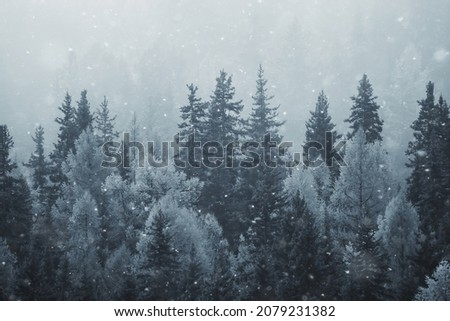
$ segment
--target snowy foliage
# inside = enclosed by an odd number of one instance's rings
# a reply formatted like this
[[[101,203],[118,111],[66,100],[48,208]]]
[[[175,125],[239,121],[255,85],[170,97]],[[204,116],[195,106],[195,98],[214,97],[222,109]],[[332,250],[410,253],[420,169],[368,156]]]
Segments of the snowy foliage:
[[[450,264],[446,261],[441,261],[434,272],[432,276],[426,278],[426,287],[420,288],[416,296],[416,300],[431,301],[450,301]]]

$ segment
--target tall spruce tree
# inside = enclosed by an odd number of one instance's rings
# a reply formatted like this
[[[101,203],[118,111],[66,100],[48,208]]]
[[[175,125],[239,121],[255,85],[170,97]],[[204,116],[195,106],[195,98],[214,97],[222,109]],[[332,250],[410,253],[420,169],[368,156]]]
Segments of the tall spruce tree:
[[[242,168],[240,171],[241,180],[237,188],[245,201],[240,202],[244,207],[241,209],[242,215],[239,220],[243,222],[243,231],[247,230],[256,218],[262,219],[262,222],[268,222],[271,216],[276,216],[284,204],[284,199],[281,194],[282,188],[282,183],[286,175],[285,168],[278,163],[278,159],[279,154],[269,147],[266,137],[269,133],[272,142],[278,144],[282,141],[282,136],[279,131],[284,122],[278,120],[278,106],[274,107],[270,107],[270,102],[274,97],[267,94],[267,81],[264,77],[264,72],[261,64],[258,70],[256,84],[256,93],[252,96],[253,100],[253,106],[251,114],[246,127],[246,136],[250,141],[260,143],[261,147],[254,150],[260,154],[260,162],[255,168]],[[269,229],[274,227],[269,224],[265,227]]]
[[[232,83],[232,77],[227,75],[226,71],[221,71],[219,77],[216,78],[216,86],[212,96],[206,116],[205,126],[203,139],[205,141],[214,141],[219,143],[223,147],[222,164],[217,168],[205,167],[202,175],[205,182],[205,187],[199,201],[202,208],[215,214],[219,222],[224,227],[224,235],[231,242],[234,236],[235,225],[237,221],[236,212],[233,208],[233,201],[234,197],[233,192],[237,177],[236,160],[235,151],[231,153],[226,153],[227,149],[227,144],[238,142],[243,133],[240,115],[243,108],[242,101],[234,101],[235,89]],[[210,150],[207,146],[203,145],[203,161],[207,162],[206,156]]]
[[[195,141],[201,141],[204,135],[206,114],[208,107],[208,103],[203,102],[201,98],[197,97],[197,92],[198,88],[192,84],[186,86],[189,92],[188,97],[188,104],[180,108],[182,122],[177,125],[180,131],[180,139],[186,140],[188,135],[194,135]],[[201,176],[202,172],[194,169],[188,162],[186,151],[183,149],[179,155],[174,155],[186,163],[186,167],[184,171],[189,179],[194,176]],[[194,146],[189,145],[188,154],[194,156],[195,161],[202,160],[195,152]]]
[[[22,267],[23,267],[29,251],[29,245],[32,223],[31,200],[30,190],[26,181],[23,176],[13,173],[13,169],[17,168],[17,164],[10,159],[10,151],[14,144],[13,140],[6,125],[1,125],[0,128],[0,237],[4,238],[8,244],[10,249],[16,256]]]
[[[205,131],[205,139],[222,143],[224,145],[230,142],[238,141],[243,133],[242,128],[242,122],[240,118],[240,114],[243,109],[242,101],[233,101],[235,93],[235,88],[232,84],[232,77],[222,70],[216,80],[216,86],[211,99],[206,118]]]
[[[103,144],[107,142],[111,141],[119,136],[118,132],[114,128],[115,125],[114,122],[117,116],[110,117],[110,111],[108,107],[108,101],[105,96],[96,112],[94,117],[95,123],[94,130],[95,128],[95,134],[99,144]]]
[[[311,113],[311,117],[306,123],[306,130],[305,139],[307,144],[309,143],[316,142],[321,143],[322,149],[318,151],[316,148],[310,148],[308,152],[308,158],[305,164],[308,165],[313,164],[319,157],[325,161],[326,144],[333,144],[333,142],[327,141],[326,132],[332,132],[332,139],[337,139],[341,137],[335,130],[335,124],[332,122],[331,117],[328,113],[329,105],[328,98],[322,90],[317,99],[315,110]],[[339,175],[339,165],[335,161],[329,169],[330,182],[325,182],[323,175],[314,175],[317,185],[320,189],[318,191],[321,198],[328,202],[331,186],[323,186],[326,185],[334,185],[335,182]]]
[[[34,153],[32,153],[28,162],[24,165],[32,170],[32,178],[33,184],[32,186],[34,190],[37,190],[40,196],[40,201],[45,201],[47,197],[48,187],[49,189],[48,180],[49,170],[50,163],[46,159],[44,148],[44,131],[43,127],[39,125],[35,131],[35,135],[32,139],[36,145]]]
[[[281,299],[288,300],[315,300],[320,299],[321,281],[324,266],[322,257],[321,236],[317,219],[314,215],[308,208],[305,201],[301,197],[299,192],[297,192],[282,217],[280,227],[277,252],[277,266],[280,270],[282,276],[279,284],[279,295]]]
[[[264,71],[261,64],[258,70],[256,84],[256,93],[252,96],[253,102],[253,106],[246,130],[246,136],[253,141],[259,142],[263,140],[266,134],[270,133],[273,140],[280,143],[282,138],[279,132],[280,127],[284,124],[284,121],[278,121],[278,112],[279,106],[271,107],[270,102],[273,98],[273,96],[267,94],[267,84],[268,80],[264,78]]]
[[[88,128],[92,129],[93,122],[94,118],[90,110],[90,104],[87,98],[87,90],[83,90],[81,93],[81,97],[79,101],[77,101],[77,108],[75,112],[75,119],[76,129],[78,130],[77,137],[85,130],[89,129]]]
[[[0,214],[0,237],[5,238],[8,232],[8,227],[10,219],[9,216],[10,207],[12,206],[10,196],[11,196],[10,192],[13,185],[13,180],[11,176],[11,172],[17,167],[17,164],[11,160],[10,155],[10,151],[14,144],[13,140],[6,125],[0,125]]]
[[[146,234],[143,235],[138,245],[138,249],[140,257],[140,262],[138,279],[140,284],[138,296],[142,299],[163,300],[176,299],[178,294],[178,286],[177,281],[179,278],[179,257],[173,241],[173,232],[172,225],[167,215],[160,210],[148,219],[146,229]]]
[[[58,141],[54,144],[54,149],[50,155],[50,158],[52,162],[50,178],[51,182],[53,183],[51,189],[51,197],[50,202],[53,203],[61,195],[62,191],[61,187],[68,181],[63,171],[63,166],[69,153],[75,152],[75,142],[78,136],[77,126],[75,120],[75,111],[71,104],[72,103],[72,99],[68,92],[66,94],[63,103],[58,109],[62,112],[62,117],[57,117],[55,120],[59,125]]]
[[[351,108],[351,114],[349,118],[344,121],[351,123],[350,124],[351,133],[349,133],[349,138],[352,138],[359,129],[362,128],[366,138],[367,143],[372,143],[376,141],[382,141],[381,131],[382,133],[383,122],[378,115],[378,111],[380,107],[375,100],[379,97],[373,96],[373,89],[366,74],[365,73],[359,83],[357,96],[352,96],[353,105]]]
[[[421,223],[421,228],[426,238],[420,256],[421,265],[424,269],[423,274],[431,274],[434,268],[443,258],[444,252],[450,243],[449,233],[450,229],[449,200],[448,194],[449,188],[448,180],[449,168],[447,155],[449,143],[448,128],[450,122],[449,109],[442,96],[436,104],[434,93],[434,84],[429,82],[426,89],[426,98],[418,101],[421,108],[418,117],[411,126],[414,131],[414,140],[410,142],[406,153],[410,159],[407,165],[413,170],[407,181],[408,183],[407,197],[417,209]]]

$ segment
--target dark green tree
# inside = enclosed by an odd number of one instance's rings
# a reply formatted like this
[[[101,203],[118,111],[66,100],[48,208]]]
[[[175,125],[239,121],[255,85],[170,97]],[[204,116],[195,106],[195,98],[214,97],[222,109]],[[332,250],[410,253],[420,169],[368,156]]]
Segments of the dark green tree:
[[[324,266],[321,239],[321,235],[318,223],[312,212],[309,210],[305,201],[298,192],[293,198],[283,216],[279,225],[280,229],[278,233],[277,241],[277,270],[279,270],[280,279],[279,284],[279,298],[286,300],[318,300],[322,289],[321,282],[323,280]]]
[[[308,159],[304,161],[306,165],[311,165],[320,158],[325,162],[325,149],[327,145],[333,144],[333,142],[327,141],[326,133],[331,131],[333,140],[339,139],[341,137],[335,130],[335,125],[332,121],[331,117],[328,112],[329,106],[328,98],[322,90],[317,99],[315,110],[311,112],[311,117],[306,123],[306,133],[305,138],[307,144],[311,144],[313,142],[317,142],[321,144],[322,148],[320,151],[315,148],[309,148],[308,155]],[[326,201],[328,201],[329,195],[329,191],[332,186],[323,186],[323,185],[328,183],[321,181],[321,175],[315,175],[316,182],[319,187],[318,192],[320,197]],[[333,185],[339,175],[339,164],[333,162],[332,166],[328,168],[331,180],[330,183]]]
[[[221,71],[219,76],[216,80],[216,86],[210,101],[206,116],[204,134],[202,138],[203,142],[210,141],[217,142],[223,146],[222,163],[213,168],[205,165],[200,178],[206,183],[199,201],[200,205],[204,210],[214,214],[223,228],[225,237],[232,243],[235,235],[235,224],[238,220],[235,208],[235,191],[234,187],[238,176],[236,150],[231,151],[227,148],[229,143],[234,143],[238,142],[243,133],[242,122],[240,115],[243,108],[242,101],[234,101],[235,89],[232,84],[232,77],[227,75],[226,71]],[[206,156],[210,148],[204,145],[203,149],[203,162],[207,162]]]
[[[57,143],[54,144],[54,149],[50,155],[50,158],[52,163],[50,177],[52,183],[50,203],[53,204],[56,199],[63,193],[61,188],[63,184],[67,183],[68,180],[66,176],[63,172],[63,166],[69,153],[75,152],[75,142],[78,137],[78,132],[75,120],[75,111],[71,104],[72,99],[70,95],[66,93],[63,103],[58,109],[63,113],[62,117],[57,117],[55,121],[60,125],[59,130]]]
[[[413,170],[407,181],[408,185],[407,197],[416,208],[421,222],[421,228],[426,238],[420,256],[421,265],[424,269],[423,275],[431,274],[434,268],[443,258],[444,252],[450,241],[449,232],[450,228],[449,203],[449,177],[450,173],[448,164],[449,132],[449,109],[444,99],[440,97],[438,103],[435,102],[434,89],[434,84],[429,81],[426,91],[426,98],[418,101],[421,108],[418,117],[411,126],[414,131],[414,140],[410,142],[406,153],[410,159],[407,165]]]
[[[33,184],[32,186],[34,190],[38,191],[39,197],[40,202],[47,202],[48,191],[49,185],[49,180],[48,176],[50,172],[50,164],[46,159],[44,148],[44,131],[43,127],[39,125],[35,131],[35,135],[32,139],[36,145],[34,153],[32,153],[28,162],[24,165],[32,170],[32,178]]]
[[[378,115],[378,111],[380,107],[376,102],[377,97],[373,95],[373,88],[366,74],[365,73],[359,83],[357,96],[352,96],[353,105],[351,108],[351,114],[349,118],[344,121],[350,123],[351,134],[349,132],[349,138],[353,137],[357,131],[361,128],[365,134],[367,143],[372,143],[376,141],[382,141],[382,137],[381,134],[383,126],[383,122]]]
[[[85,130],[89,128],[92,129],[93,121],[94,121],[94,117],[91,113],[90,108],[90,104],[87,98],[87,90],[83,90],[81,93],[81,97],[79,101],[77,101],[77,106],[78,106],[75,112],[75,122],[77,130],[78,130],[77,137]]]
[[[173,239],[172,225],[166,214],[159,210],[155,215],[148,229],[147,240],[141,240],[144,245],[140,252],[142,265],[141,263],[139,276],[141,287],[139,295],[141,299],[162,300],[175,300],[179,294],[178,282],[179,278],[179,257]]]
[[[195,141],[201,141],[204,135],[206,114],[208,107],[208,103],[203,102],[201,98],[197,97],[197,92],[198,88],[192,84],[186,86],[189,90],[188,99],[188,104],[180,108],[181,114],[182,122],[178,124],[180,139],[187,140],[189,135],[194,135]],[[184,171],[189,179],[190,178],[195,175],[200,177],[203,172],[202,170],[197,170],[191,166],[188,162],[186,150],[182,149],[179,155],[174,156],[187,163]],[[199,161],[202,159],[196,154],[196,150],[193,145],[189,145],[189,155],[193,155],[195,161]]]

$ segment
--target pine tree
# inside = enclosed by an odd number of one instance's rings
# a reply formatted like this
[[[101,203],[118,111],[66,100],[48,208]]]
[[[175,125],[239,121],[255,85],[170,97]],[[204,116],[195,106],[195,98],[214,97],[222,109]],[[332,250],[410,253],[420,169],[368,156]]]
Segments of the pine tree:
[[[323,263],[320,243],[321,237],[317,221],[313,214],[308,208],[305,201],[301,197],[298,191],[288,208],[283,215],[280,227],[277,254],[279,259],[278,264],[283,276],[280,283],[279,294],[280,298],[284,300],[316,300],[320,298],[321,284],[321,279],[323,276]]]
[[[238,142],[243,132],[240,116],[243,106],[241,101],[233,101],[235,93],[235,89],[232,84],[232,78],[226,72],[221,71],[219,76],[216,80],[216,86],[210,102],[205,121],[204,141],[215,141],[222,145],[224,152],[224,157],[227,144]],[[236,161],[236,157],[235,153],[228,153],[219,168],[204,168],[202,175],[206,185],[199,202],[202,208],[215,214],[220,223],[224,228],[224,234],[231,242],[235,236],[234,229],[234,224],[237,220],[235,212],[230,201],[233,197],[233,192],[237,177]],[[208,150],[206,146],[204,146],[203,155],[205,163]],[[232,165],[233,168],[224,168],[227,166]]]
[[[48,177],[50,170],[49,168],[50,164],[46,159],[44,151],[44,131],[43,127],[39,125],[35,131],[35,136],[31,138],[36,143],[36,148],[34,152],[30,157],[28,163],[24,164],[27,167],[32,169],[32,176],[33,184],[32,186],[34,190],[38,191],[39,197],[39,201],[44,202],[48,202],[48,193],[49,185]]]
[[[380,240],[383,247],[388,256],[389,266],[389,273],[388,273],[390,293],[397,299],[404,300],[408,300],[412,299],[418,285],[417,274],[416,260],[419,254],[421,234],[419,228],[419,218],[413,206],[407,201],[404,192],[399,192],[401,193],[392,199],[386,208],[385,214],[378,219],[378,230],[375,235],[376,239]]]
[[[75,152],[75,142],[78,137],[78,132],[75,121],[75,111],[71,104],[72,97],[67,93],[66,94],[63,103],[58,109],[63,113],[62,117],[57,117],[55,121],[60,125],[59,130],[57,143],[54,146],[54,151],[49,155],[52,163],[50,179],[53,184],[52,189],[52,197],[50,200],[52,205],[62,191],[62,185],[67,183],[67,178],[63,172],[62,166],[65,162],[68,155]]]
[[[331,122],[331,117],[328,113],[329,104],[328,99],[324,92],[322,90],[319,95],[317,100],[316,105],[314,112],[310,112],[311,116],[309,120],[306,123],[306,142],[319,142],[325,149],[326,143],[326,138],[325,134],[328,132],[332,132],[336,138],[336,132],[334,131],[335,125]],[[324,149],[320,151],[310,150],[310,160],[313,161],[320,155],[323,160],[325,159],[325,151]]]
[[[13,140],[6,125],[0,126],[0,237],[4,238],[8,244],[11,251],[17,258],[20,266],[25,268],[25,260],[28,256],[30,235],[32,224],[31,199],[30,190],[26,181],[21,175],[18,175],[12,172],[18,166],[10,158],[10,151],[14,144]]]
[[[375,100],[379,97],[373,96],[373,89],[366,74],[365,73],[359,83],[357,96],[352,96],[353,105],[351,108],[352,113],[349,118],[344,121],[351,123],[349,128],[353,131],[349,134],[349,138],[352,138],[359,129],[362,128],[366,138],[367,143],[372,143],[376,141],[382,141],[382,137],[381,135],[383,123],[378,114],[378,111],[380,107]]]
[[[387,258],[382,249],[380,241],[374,238],[377,227],[377,218],[384,210],[391,197],[391,189],[392,179],[379,141],[367,145],[365,134],[361,131],[357,131],[348,147],[346,153],[347,166],[341,168],[341,174],[335,186],[335,192],[331,198],[331,209],[334,214],[333,221],[333,234],[344,259],[346,273],[342,281],[344,285],[342,292],[344,299],[355,300],[359,299],[370,300],[376,300],[383,299],[386,294],[386,288]]]
[[[182,298],[189,301],[196,300],[200,300],[204,297],[202,291],[205,284],[205,279],[204,275],[202,271],[201,265],[197,257],[197,251],[194,243],[189,254],[189,261],[187,262],[187,266],[185,270],[185,274],[183,280],[183,291]]]
[[[208,107],[208,103],[203,102],[201,98],[197,97],[197,92],[198,88],[192,84],[186,86],[189,90],[188,99],[188,105],[180,107],[182,122],[177,125],[180,131],[180,139],[184,139],[186,140],[189,135],[194,135],[195,141],[202,141],[203,135],[204,135],[206,114]],[[196,170],[188,164],[187,153],[183,148],[180,155],[174,155],[175,157],[179,157],[182,161],[186,162],[186,167],[184,170],[188,178],[192,178],[194,174],[201,177],[202,171]],[[193,147],[189,147],[189,154],[194,156],[194,160],[197,161],[201,160],[195,152],[196,151]]]
[[[252,111],[246,127],[246,136],[253,142],[261,143],[261,148],[256,149],[260,156],[260,164],[255,168],[242,169],[241,172],[242,181],[240,182],[241,190],[239,194],[243,195],[250,201],[245,203],[244,213],[248,213],[249,208],[254,209],[249,211],[256,214],[241,218],[246,224],[245,228],[249,227],[249,221],[253,220],[255,216],[263,216],[272,215],[283,206],[283,200],[280,196],[282,189],[282,182],[286,175],[285,169],[281,166],[274,166],[268,162],[278,165],[279,155],[269,148],[266,141],[266,135],[269,134],[272,142],[281,143],[282,137],[279,131],[284,122],[278,120],[278,110],[279,106],[271,107],[270,102],[274,97],[267,94],[267,81],[264,77],[264,72],[260,64],[258,71],[256,83],[256,92],[253,97],[253,106]]]
[[[416,300],[429,301],[450,301],[450,265],[448,261],[442,260],[436,268],[432,276],[433,277],[427,277],[426,281],[427,287],[425,288],[421,287],[418,292],[416,296]]]
[[[8,245],[4,239],[0,237],[0,300],[12,300],[16,299],[15,292],[16,294],[17,270],[17,261],[15,257],[9,249]]]
[[[97,206],[94,200],[87,191],[75,202],[69,221],[69,238],[67,246],[67,256],[72,288],[70,295],[70,299],[89,300],[94,300],[100,296],[98,289],[101,279],[99,257],[97,251],[99,244],[101,231],[100,226],[100,219],[97,212]]]
[[[0,128],[0,207],[1,211],[0,218],[0,237],[4,237],[8,232],[8,223],[10,219],[8,216],[11,204],[10,197],[10,191],[12,186],[13,180],[11,176],[11,172],[18,166],[10,159],[10,150],[13,148],[14,144],[13,140],[6,125],[1,125]]]
[[[179,263],[178,252],[173,241],[173,237],[172,225],[167,215],[159,210],[150,217],[146,227],[146,233],[141,239],[138,245],[138,249],[141,261],[138,281],[142,289],[138,294],[141,299],[162,300],[173,300],[177,298],[178,293]]]
[[[333,144],[333,142],[327,141],[326,133],[331,131],[333,140],[339,139],[341,136],[335,130],[335,124],[331,122],[331,117],[328,113],[329,105],[328,98],[322,90],[317,99],[315,110],[311,112],[311,117],[306,123],[306,132],[305,137],[306,143],[317,142],[321,144],[322,148],[319,152],[315,148],[310,148],[308,152],[308,160],[306,165],[313,164],[318,160],[319,156],[321,160],[325,161],[325,149],[328,144]],[[331,181],[332,186],[339,175],[339,165],[334,162],[331,168],[329,168]],[[319,196],[327,201],[328,195],[322,195],[321,192]],[[323,186],[325,182],[318,180],[317,184]],[[315,176],[316,180],[320,178],[320,176]]]
[[[182,121],[178,126],[180,130],[180,135],[184,136],[191,134],[195,134],[196,138],[201,139],[202,134],[204,130],[204,123],[208,106],[208,103],[203,102],[201,98],[197,97],[198,88],[192,84],[186,86],[189,92],[188,97],[188,105],[182,106],[180,109]]]
[[[75,112],[75,122],[77,131],[77,137],[85,130],[92,129],[94,118],[90,111],[90,104],[87,98],[87,90],[83,90],[81,93],[81,97],[79,101],[77,101],[77,108]]]
[[[205,128],[205,139],[211,141],[217,141],[224,145],[230,142],[238,141],[240,136],[242,135],[241,121],[239,117],[241,112],[243,109],[242,101],[233,101],[235,93],[235,89],[232,83],[232,77],[228,76],[226,72],[222,70],[218,78],[216,78],[216,86],[212,96],[208,111],[207,112]]]
[[[256,85],[256,93],[252,96],[253,102],[253,106],[246,130],[246,136],[256,142],[261,142],[266,134],[270,133],[273,140],[280,144],[282,138],[279,132],[280,127],[284,124],[284,121],[278,121],[278,112],[279,106],[273,107],[270,106],[270,102],[273,98],[273,96],[267,94],[267,79],[264,78],[264,71],[261,64],[258,70]]]
[[[111,141],[119,136],[119,134],[114,128],[115,125],[114,122],[117,116],[110,117],[110,112],[108,106],[108,101],[105,96],[104,99],[100,105],[100,108],[97,109],[95,117],[94,116],[95,124],[94,128],[95,130],[95,134],[99,143],[99,144],[103,144],[107,142]]]
[[[448,192],[449,188],[448,179],[449,175],[447,154],[449,144],[448,131],[447,127],[450,122],[449,110],[447,104],[441,97],[436,105],[434,94],[434,84],[429,81],[426,92],[426,98],[418,102],[421,107],[418,118],[412,125],[414,140],[410,142],[406,153],[409,158],[408,167],[412,168],[412,172],[407,181],[408,185],[407,195],[412,204],[417,208],[421,223],[421,228],[426,239],[420,255],[421,259],[421,265],[424,269],[423,274],[431,274],[433,268],[442,258],[449,241],[449,221]]]

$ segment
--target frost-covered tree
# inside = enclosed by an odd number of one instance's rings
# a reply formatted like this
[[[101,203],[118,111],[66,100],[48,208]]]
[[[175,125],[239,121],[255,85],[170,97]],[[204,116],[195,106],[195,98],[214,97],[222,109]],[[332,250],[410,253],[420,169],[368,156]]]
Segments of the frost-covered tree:
[[[103,156],[100,149],[97,145],[95,136],[91,129],[82,133],[76,142],[76,153],[71,153],[67,158],[67,164],[63,167],[66,171],[66,175],[74,191],[89,191],[96,201],[96,202],[101,203],[101,185],[110,172],[101,166]]]
[[[450,264],[444,260],[439,263],[431,277],[427,277],[426,282],[426,287],[421,287],[418,292],[416,296],[416,300],[429,301],[450,301]]]
[[[99,289],[101,280],[101,267],[98,252],[97,254],[101,233],[100,220],[96,203],[89,192],[85,192],[80,198],[75,201],[68,223],[69,240],[66,246],[67,250],[67,254],[68,268],[70,272],[70,280],[72,288],[69,298],[83,300],[93,300],[100,297]]]
[[[388,256],[388,262],[389,270],[388,274],[390,291],[396,299],[407,300],[412,298],[416,290],[418,282],[416,260],[419,254],[421,234],[419,228],[419,218],[417,213],[411,203],[407,201],[404,193],[402,191],[390,201],[383,216],[379,216],[378,223],[378,230],[374,237],[380,240],[384,250]]]
[[[333,214],[333,235],[342,253],[346,267],[346,273],[344,279],[343,297],[349,299],[382,299],[386,293],[385,280],[387,270],[385,253],[383,253],[379,240],[375,239],[374,235],[377,229],[377,217],[384,212],[385,208],[391,197],[392,189],[392,178],[388,168],[384,153],[378,141],[371,144],[366,144],[366,136],[363,131],[357,131],[347,149],[345,159],[347,166],[341,167],[341,174],[335,186],[335,192],[331,198],[331,210]]]
[[[104,288],[102,288],[100,294],[102,298],[110,300],[129,300],[134,299],[133,286],[131,271],[132,261],[132,255],[130,251],[125,245],[122,245],[109,255],[105,263],[102,280]]]
[[[382,133],[383,122],[380,118],[378,112],[380,107],[376,102],[377,97],[373,95],[373,88],[366,74],[365,73],[359,83],[357,96],[352,96],[353,105],[351,108],[351,114],[349,118],[344,121],[351,123],[350,124],[351,133],[349,134],[349,138],[353,137],[361,128],[365,135],[367,143],[371,143],[382,140],[381,131]]]
[[[206,214],[204,221],[205,236],[210,245],[209,253],[209,257],[211,269],[207,281],[207,291],[206,295],[209,300],[233,300],[237,295],[237,291],[235,287],[234,278],[232,271],[233,262],[228,243],[224,238],[222,229],[215,217]]]
[[[393,180],[385,154],[379,142],[375,142],[372,144],[367,144],[364,132],[359,130],[347,145],[345,160],[347,166],[341,167],[341,174],[335,186],[335,191],[331,198],[331,209],[334,216],[334,228],[337,240],[342,246],[349,242],[353,242],[355,237],[358,233],[358,228],[363,224],[367,227],[374,233],[377,227],[377,219],[380,214],[384,213],[385,208],[392,195],[393,184]]]

